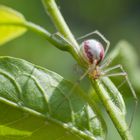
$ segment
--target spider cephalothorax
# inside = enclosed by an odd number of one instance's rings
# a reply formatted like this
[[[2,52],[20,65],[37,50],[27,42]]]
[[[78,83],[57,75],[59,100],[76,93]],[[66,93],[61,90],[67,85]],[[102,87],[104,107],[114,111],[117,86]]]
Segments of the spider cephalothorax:
[[[95,79],[99,79],[100,76],[103,75],[102,71],[101,71],[99,66],[97,65],[93,70],[89,72],[89,76],[93,78],[95,81]]]

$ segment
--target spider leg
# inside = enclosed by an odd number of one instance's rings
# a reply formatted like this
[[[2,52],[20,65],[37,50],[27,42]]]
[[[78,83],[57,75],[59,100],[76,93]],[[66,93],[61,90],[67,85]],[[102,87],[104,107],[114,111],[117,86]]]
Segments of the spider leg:
[[[126,79],[124,79],[121,84],[120,83],[117,87],[118,89],[122,87],[126,82]]]
[[[78,85],[80,84],[78,83],[82,82],[80,81],[84,79],[86,75],[90,73],[94,70],[96,66],[96,62],[98,61],[94,60],[93,64],[90,66],[89,67],[83,74],[82,76],[81,74],[81,76],[76,82],[72,88],[70,92],[71,94],[72,92],[76,87]]]
[[[97,30],[96,30],[92,32],[78,38],[76,39],[78,40],[83,39],[94,34],[96,34],[103,39],[104,42],[106,43],[105,54],[104,56],[106,56],[107,53],[110,45],[110,42],[105,38],[103,34],[102,34]]]
[[[71,42],[66,39],[61,33],[57,32],[55,34],[54,32],[51,36],[51,38],[56,37],[57,38],[58,36],[60,40],[61,39],[64,43],[71,45],[69,46],[74,46]]]
[[[104,71],[105,74],[111,71],[119,68],[119,70],[121,66],[122,67],[119,63],[118,65],[116,65],[105,70]],[[123,72],[125,72],[124,70]],[[121,69],[121,71],[122,71],[122,70]]]
[[[100,69],[102,70],[107,67],[109,66],[112,61],[109,57],[107,60],[100,65]]]
[[[110,76],[114,77],[115,76],[124,76],[124,78],[125,78],[128,85],[131,91],[132,95],[134,99],[134,108],[130,122],[129,127],[130,129],[136,112],[138,101],[137,95],[136,94],[130,81],[127,74],[122,66],[123,65],[116,65],[116,66],[109,68],[108,69],[104,71],[104,76],[112,77]],[[111,74],[106,74],[106,73],[116,69],[118,69],[118,68],[123,72]]]
[[[127,74],[123,72],[119,72],[120,73],[107,74],[105,74],[102,76],[109,77],[122,76],[126,76]]]
[[[94,61],[92,65],[82,74],[84,75],[81,75],[81,76],[75,83],[72,87],[70,91],[68,93],[66,97],[65,95],[65,99],[63,99],[56,109],[56,112],[61,105],[62,105],[66,98],[68,100],[70,96],[71,96],[76,87],[80,84],[81,80],[85,78],[85,76],[91,72],[91,71],[95,69],[96,66],[96,62],[98,61]],[[70,105],[71,107],[71,102]]]

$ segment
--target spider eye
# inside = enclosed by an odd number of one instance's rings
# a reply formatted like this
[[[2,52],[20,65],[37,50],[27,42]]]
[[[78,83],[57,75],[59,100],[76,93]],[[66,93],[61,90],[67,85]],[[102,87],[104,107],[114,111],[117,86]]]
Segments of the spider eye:
[[[97,62],[98,65],[103,59],[104,57],[104,49],[102,44],[96,40],[92,39],[88,39],[90,40],[86,40],[82,42],[80,50],[82,56],[87,63],[91,65],[91,63],[92,65],[95,59]]]

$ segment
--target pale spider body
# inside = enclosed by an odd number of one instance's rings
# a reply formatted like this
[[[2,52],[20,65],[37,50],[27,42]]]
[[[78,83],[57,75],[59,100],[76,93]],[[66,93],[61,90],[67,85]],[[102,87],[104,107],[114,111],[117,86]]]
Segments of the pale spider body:
[[[92,78],[95,80],[103,77],[107,77],[122,76],[124,77],[132,93],[135,103],[135,108],[134,108],[130,123],[129,127],[131,127],[131,126],[136,109],[137,103],[137,98],[136,94],[128,77],[127,74],[121,65],[119,64],[112,67],[107,68],[111,61],[109,59],[105,62],[103,61],[108,51],[110,44],[110,42],[98,31],[94,31],[90,33],[79,38],[77,39],[84,39],[84,38],[92,35],[95,34],[102,38],[105,43],[106,43],[106,47],[104,48],[102,44],[98,41],[94,39],[90,39],[83,41],[81,45],[80,46],[80,54],[81,56],[84,60],[87,63],[88,67],[87,71],[80,77],[79,81],[83,79],[87,74]],[[117,69],[118,69],[122,72],[109,73],[112,71]],[[102,62],[104,63],[101,63]]]
[[[86,61],[87,64],[88,62],[89,68],[89,73],[88,73],[90,77],[93,77],[93,79],[97,79],[101,76],[99,75],[103,75],[103,73],[100,68],[99,65],[99,64],[104,58],[104,48],[102,44],[98,41],[94,39],[91,39],[83,41],[80,47],[81,50],[80,50],[82,58]]]
[[[85,61],[90,65],[92,65],[96,59],[97,63],[98,64],[103,60],[104,56],[104,49],[102,44],[96,40],[94,39],[90,39],[85,41],[81,44],[81,53]]]
[[[107,59],[107,61],[104,61],[104,57],[105,58],[109,48],[110,44],[110,42],[97,30],[90,33],[78,38],[77,40],[84,39],[94,34],[100,37],[104,42],[106,44],[104,48],[103,46],[100,42],[95,39],[89,39],[82,42],[80,46],[80,52],[79,50],[80,57],[84,60],[87,65],[88,68],[83,74],[77,81],[77,82],[74,87],[73,87],[71,91],[72,91],[79,82],[88,74],[90,78],[94,79],[95,80],[100,79],[103,77],[108,77],[123,76],[129,87],[131,91],[132,95],[133,96],[135,105],[132,116],[131,118],[129,127],[131,127],[132,122],[133,120],[137,105],[137,98],[136,94],[128,77],[127,74],[121,65],[119,64],[108,68],[109,65],[111,61],[109,60],[111,59]],[[60,36],[69,44],[72,46],[74,45],[68,42],[65,38],[58,34]],[[118,69],[120,70],[120,72],[116,72],[110,73],[110,72],[115,70]]]

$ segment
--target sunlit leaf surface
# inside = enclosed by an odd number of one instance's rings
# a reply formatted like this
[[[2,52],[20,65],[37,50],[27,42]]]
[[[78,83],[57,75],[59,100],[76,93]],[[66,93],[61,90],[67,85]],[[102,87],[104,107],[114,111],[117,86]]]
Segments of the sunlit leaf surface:
[[[26,29],[26,28],[18,26],[12,25],[9,24],[12,23],[21,23],[25,22],[25,20],[23,16],[21,14],[14,10],[5,6],[0,5],[0,45],[1,45],[21,35],[24,33],[25,33]]]
[[[83,91],[78,88],[74,89],[76,90],[71,91],[73,84],[63,79],[62,77],[55,73],[32,64],[24,60],[8,57],[1,57],[0,60],[0,123],[0,138],[5,140],[18,139],[29,139],[34,140],[46,138],[50,140],[65,139],[74,139],[72,140],[83,139],[91,140],[94,139],[104,139],[105,135],[105,130],[103,125],[98,118],[96,113],[90,108],[80,95]]]

